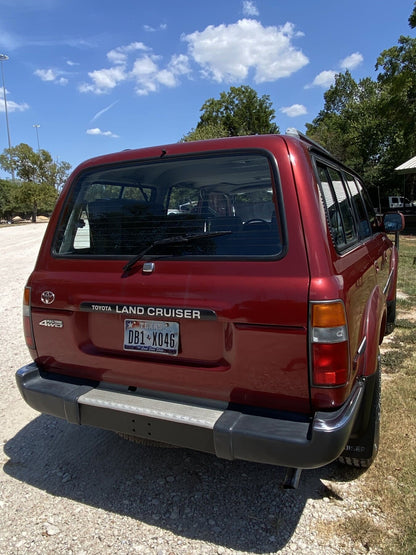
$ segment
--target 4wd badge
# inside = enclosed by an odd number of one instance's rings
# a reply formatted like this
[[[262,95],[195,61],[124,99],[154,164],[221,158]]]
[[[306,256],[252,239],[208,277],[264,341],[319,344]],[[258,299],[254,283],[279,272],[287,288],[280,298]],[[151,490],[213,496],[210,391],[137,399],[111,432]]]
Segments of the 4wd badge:
[[[40,326],[50,327],[59,328],[63,328],[63,322],[60,320],[45,319],[40,322],[39,323]]]

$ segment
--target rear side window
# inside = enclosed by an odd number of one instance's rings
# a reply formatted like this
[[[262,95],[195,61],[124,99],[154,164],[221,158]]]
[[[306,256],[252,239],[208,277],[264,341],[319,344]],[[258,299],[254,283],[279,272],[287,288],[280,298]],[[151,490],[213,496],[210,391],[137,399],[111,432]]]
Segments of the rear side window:
[[[338,250],[342,250],[361,240],[371,236],[374,230],[378,229],[376,214],[366,191],[358,178],[343,170],[338,169],[321,161],[317,161],[316,165],[321,193],[327,215],[330,231],[335,245]]]
[[[361,182],[356,177],[355,181],[358,189],[360,193],[366,209],[367,215],[370,225],[371,231],[377,231],[379,228],[379,224],[377,218],[376,212],[367,191],[363,186]]]
[[[370,219],[371,215],[375,217],[374,210],[370,207],[370,215],[367,211],[369,208],[366,204],[366,193],[359,181],[349,174],[345,174],[347,185],[351,195],[352,201],[358,220],[358,229],[360,238],[365,238],[372,235],[372,223]]]
[[[100,167],[83,173],[74,184],[63,210],[54,245],[54,254],[61,256],[92,257],[124,257],[144,252],[143,256],[208,258],[213,257],[274,257],[282,253],[282,222],[276,174],[268,157],[255,151],[234,154],[186,157]]]
[[[349,244],[357,238],[357,231],[355,225],[354,217],[350,199],[347,193],[342,177],[342,175],[339,171],[329,167],[327,170],[331,180],[332,186],[339,209],[343,226],[345,243]]]
[[[354,242],[357,238],[357,231],[352,207],[350,199],[340,172],[333,168],[318,162],[317,167],[321,191],[328,219],[329,226],[334,243],[338,249],[342,249]]]

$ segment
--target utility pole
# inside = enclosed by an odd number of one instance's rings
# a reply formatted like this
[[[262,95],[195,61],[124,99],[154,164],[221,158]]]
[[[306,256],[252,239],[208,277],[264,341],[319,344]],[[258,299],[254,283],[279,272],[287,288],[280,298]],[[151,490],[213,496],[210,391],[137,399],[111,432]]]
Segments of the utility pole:
[[[8,60],[10,58],[5,54],[0,54],[0,61],[2,78],[2,82],[4,102],[5,110],[6,122],[8,141],[8,145],[10,151],[11,148],[11,142],[9,124],[8,114],[7,101],[5,84],[4,75],[3,62]],[[12,177],[12,181],[14,181],[15,177],[14,176],[14,171],[12,168],[11,173]],[[11,152],[10,154],[10,161],[11,159]]]

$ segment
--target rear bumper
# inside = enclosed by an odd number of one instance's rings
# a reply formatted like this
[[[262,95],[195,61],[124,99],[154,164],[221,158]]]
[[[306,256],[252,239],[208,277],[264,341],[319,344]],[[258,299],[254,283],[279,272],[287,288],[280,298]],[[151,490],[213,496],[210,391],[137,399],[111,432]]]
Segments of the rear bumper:
[[[103,385],[64,380],[60,376],[43,373],[34,362],[17,371],[16,378],[19,389],[25,401],[35,410],[65,419],[71,423],[94,426],[134,436],[215,454],[218,458],[237,459],[296,468],[316,468],[332,462],[341,454],[350,435],[363,397],[364,383],[357,383],[348,401],[338,410],[331,412],[317,412],[309,421],[302,418],[277,418],[247,414],[228,408],[226,404],[217,402],[202,404],[202,400],[174,396],[162,397],[156,393],[140,394]]]

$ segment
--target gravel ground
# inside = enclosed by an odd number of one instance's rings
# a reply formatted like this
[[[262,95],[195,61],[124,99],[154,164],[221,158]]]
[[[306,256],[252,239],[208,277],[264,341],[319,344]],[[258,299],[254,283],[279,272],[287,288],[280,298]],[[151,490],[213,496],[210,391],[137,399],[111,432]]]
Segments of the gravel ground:
[[[21,301],[24,284],[34,264],[41,239],[46,228],[46,224],[0,227],[0,298],[0,343],[2,352],[0,414],[3,446],[0,491],[0,552],[7,554],[38,554],[150,553],[158,554],[294,553],[311,554],[368,553],[369,547],[358,539],[336,536],[331,532],[333,524],[349,515],[364,515],[380,525],[383,516],[360,496],[360,477],[351,470],[347,474],[335,464],[313,471],[303,471],[298,490],[285,490],[281,486],[285,473],[284,469],[264,465],[220,460],[210,455],[179,449],[163,449],[131,443],[112,433],[88,427],[79,427],[33,411],[22,401],[14,380],[15,371],[29,361],[21,329]]]

